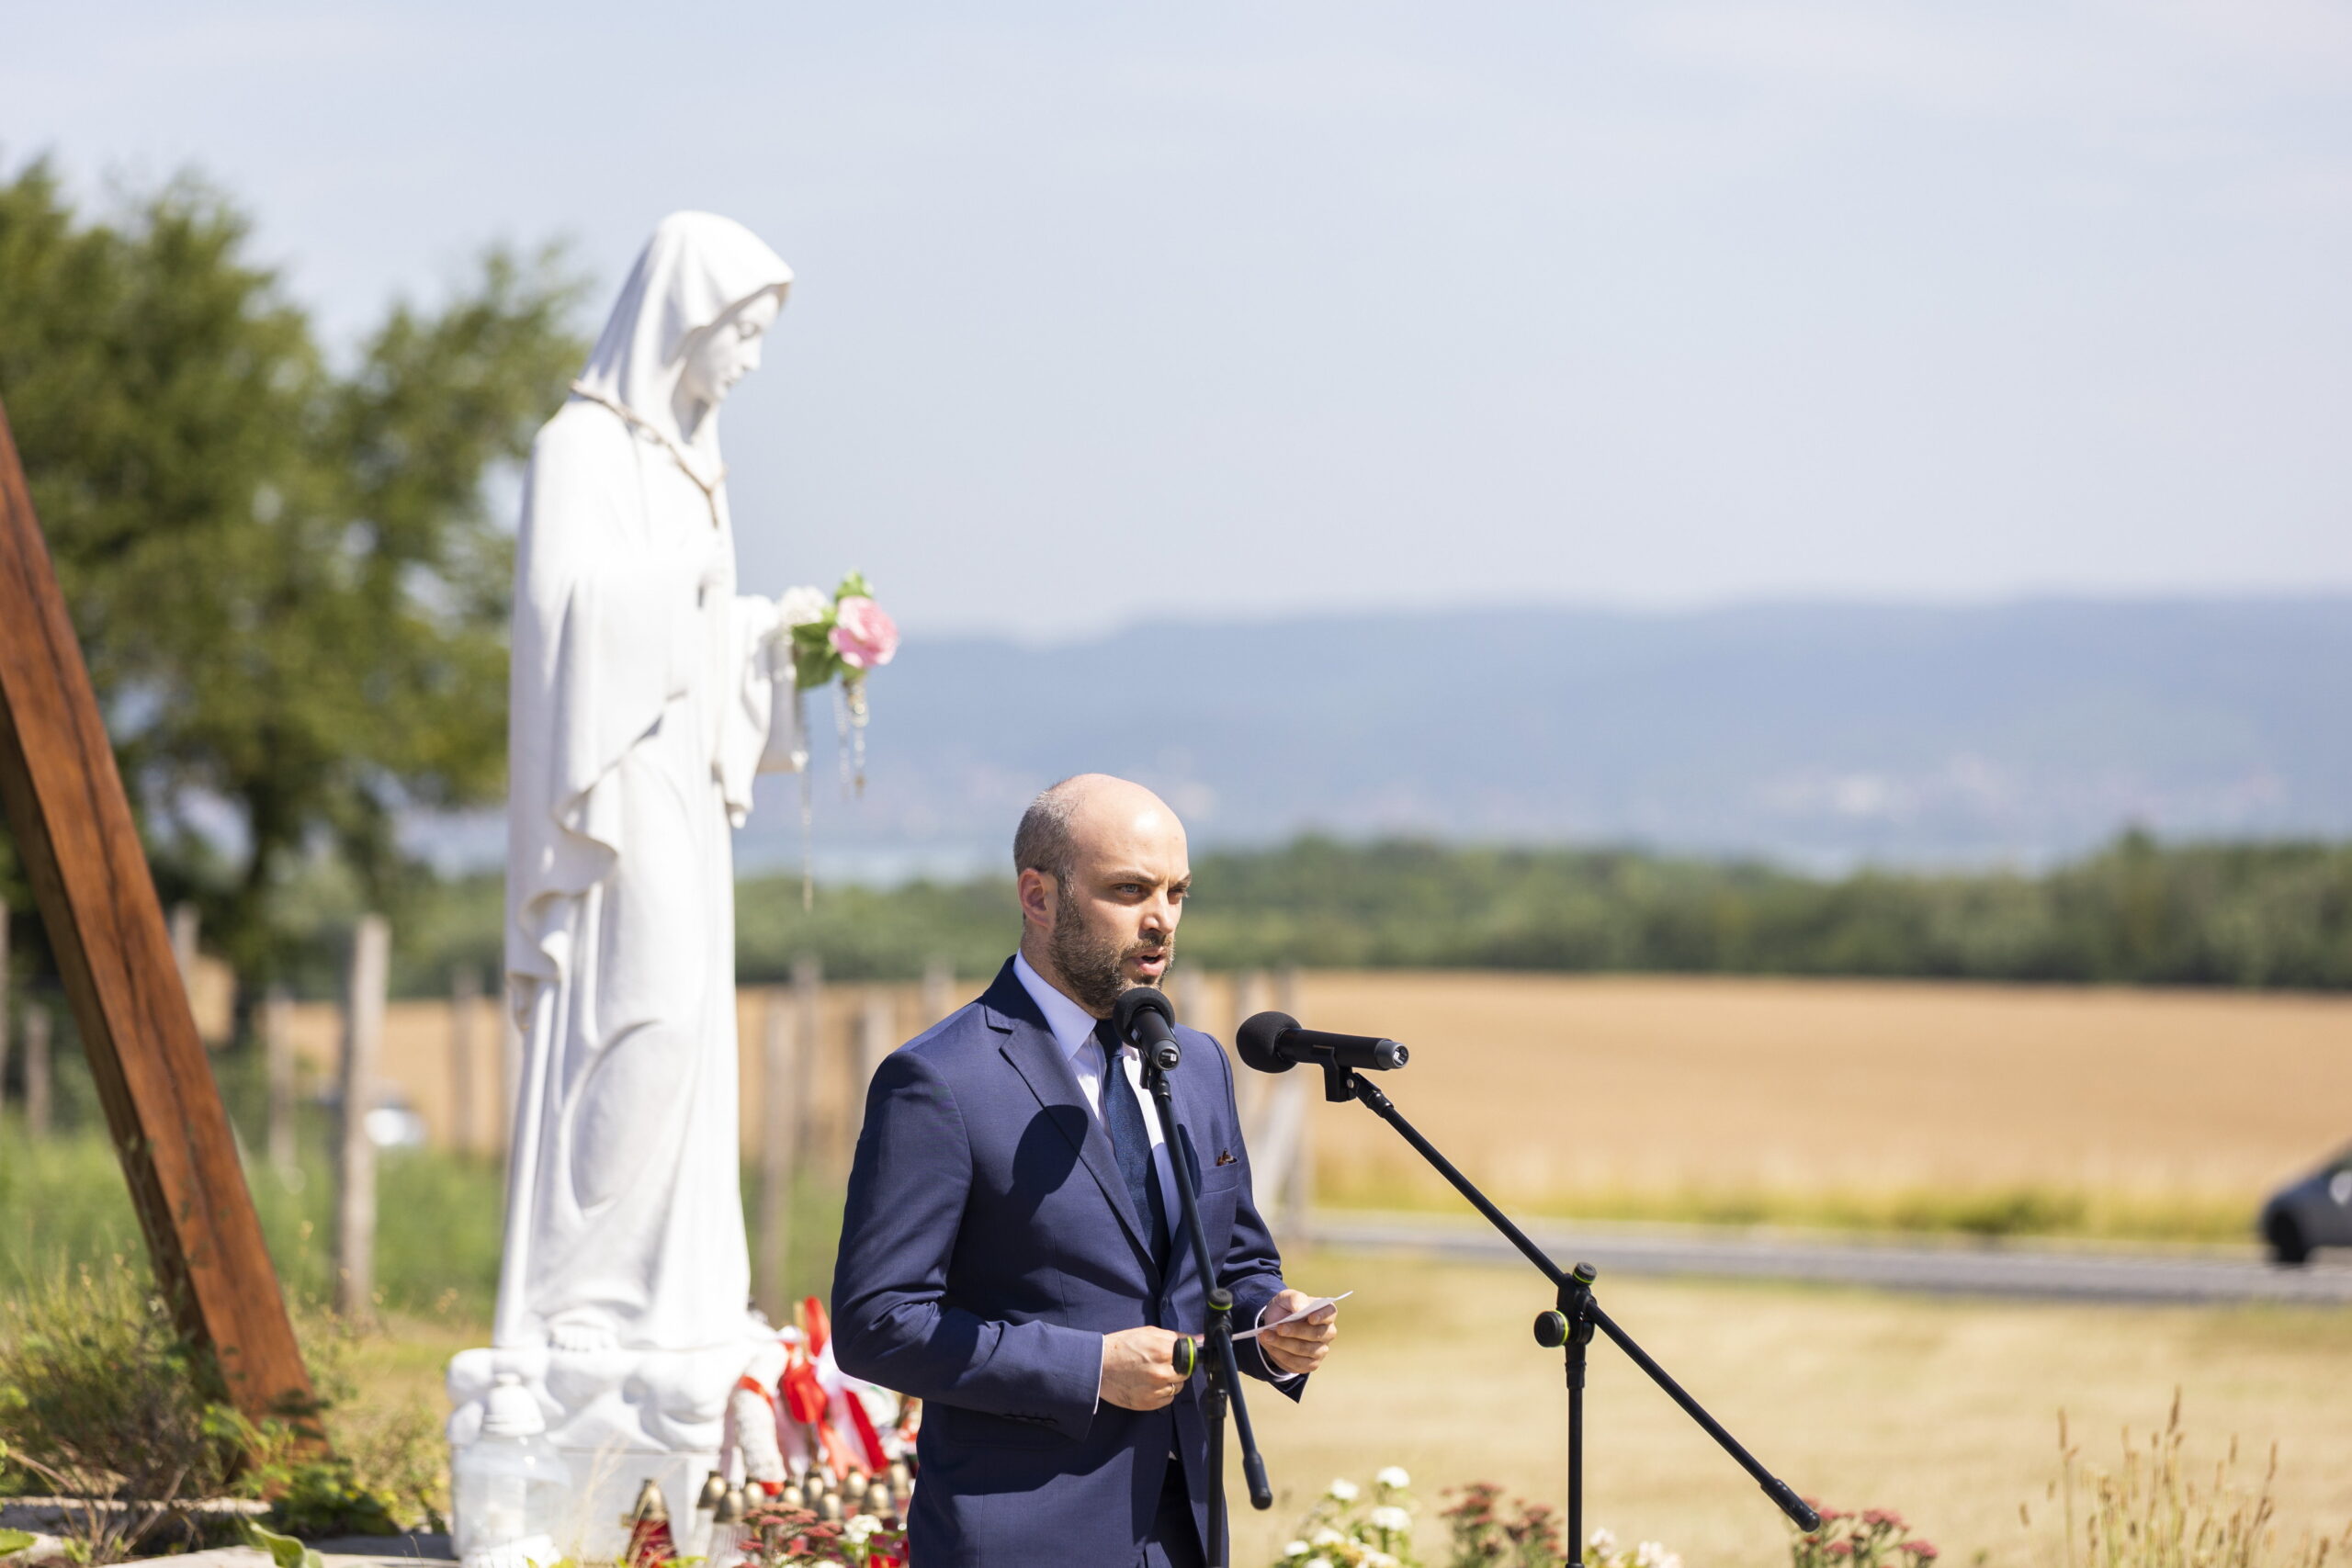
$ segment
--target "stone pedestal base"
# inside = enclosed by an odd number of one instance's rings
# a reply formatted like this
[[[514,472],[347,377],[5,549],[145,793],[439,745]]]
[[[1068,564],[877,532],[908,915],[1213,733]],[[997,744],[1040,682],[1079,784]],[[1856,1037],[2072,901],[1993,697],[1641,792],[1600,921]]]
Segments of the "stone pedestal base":
[[[462,1447],[479,1435],[484,1401],[498,1374],[514,1372],[540,1404],[549,1439],[570,1467],[575,1516],[558,1528],[556,1543],[565,1554],[582,1562],[610,1562],[621,1556],[628,1540],[627,1517],[645,1480],[656,1482],[670,1510],[673,1540],[682,1557],[706,1553],[711,1517],[695,1509],[697,1495],[720,1458],[726,1398],[760,1341],[746,1341],[690,1351],[513,1349],[481,1348],[461,1351],[449,1364],[446,1383],[454,1408],[446,1429],[453,1447]]]

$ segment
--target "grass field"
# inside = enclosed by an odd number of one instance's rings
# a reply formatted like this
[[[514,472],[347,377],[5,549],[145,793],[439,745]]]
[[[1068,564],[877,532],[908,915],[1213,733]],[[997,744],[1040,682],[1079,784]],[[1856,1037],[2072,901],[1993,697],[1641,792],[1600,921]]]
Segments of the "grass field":
[[[1409,1115],[1501,1197],[1532,1212],[1898,1224],[2179,1236],[2244,1235],[2263,1190],[2352,1135],[2352,998],[1884,983],[1310,973],[1296,1010],[1317,1027],[1392,1034],[1415,1046],[1413,1065],[1385,1084]],[[1844,1506],[1898,1507],[1946,1549],[1945,1562],[2052,1568],[2058,1540],[2041,1508],[2064,1405],[2090,1459],[2113,1461],[2117,1427],[2158,1424],[2177,1386],[2200,1453],[2280,1442],[2282,1517],[2290,1530],[2352,1522],[2352,1315],[2269,1308],[2154,1309],[1941,1301],[1776,1286],[1610,1281],[1605,1300],[1621,1320],[1799,1489]],[[1439,1486],[1483,1478],[1555,1502],[1564,1443],[1558,1366],[1527,1335],[1544,1293],[1519,1269],[1321,1255],[1293,1265],[1306,1288],[1353,1289],[1341,1358],[1298,1409],[1267,1394],[1254,1405],[1284,1500],[1274,1515],[1243,1519],[1241,1562],[1261,1562],[1328,1479],[1405,1464],[1433,1513]],[[381,1262],[396,1332],[362,1346],[354,1371],[368,1400],[439,1412],[447,1356],[481,1339],[496,1261],[498,1165],[488,1153],[465,1161],[428,1153],[386,1159]],[[1589,1518],[1625,1538],[1663,1540],[1694,1568],[1756,1568],[1783,1560],[1785,1532],[1753,1486],[1613,1351],[1595,1353]],[[138,1247],[109,1149],[60,1066],[74,1129],[38,1149],[0,1127],[0,1289],[59,1260]],[[1456,1206],[1387,1129],[1359,1108],[1317,1105],[1311,1118],[1324,1200]],[[309,1180],[295,1192],[256,1168],[255,1189],[281,1265],[305,1294],[322,1288],[324,1114],[311,1111]],[[820,1145],[840,1142],[858,996],[842,987],[827,1010],[844,1047],[822,1097]],[[837,1190],[821,1173],[805,1195],[799,1288],[820,1289]],[[1218,981],[1186,1004],[1192,1017],[1227,1033],[1236,1001],[1272,1005]],[[446,1021],[413,1023],[417,1072],[446,1072]],[[254,1098],[224,1058],[242,1120]]]
[[[1402,1110],[1479,1180],[1515,1203],[1563,1213],[2213,1238],[2250,1236],[2254,1212],[2269,1187],[2352,1139],[2352,997],[1883,982],[1313,972],[1304,977],[1303,1018],[1318,1028],[1393,1035],[1415,1048],[1411,1066],[1385,1081]],[[1322,1201],[1379,1204],[1452,1201],[1395,1134],[1359,1108],[1317,1107],[1313,1124]]]
[[[2056,1415],[2065,1407],[2087,1460],[2113,1465],[2120,1428],[2160,1426],[2175,1388],[2181,1388],[2194,1456],[2218,1460],[2233,1435],[2256,1456],[2273,1440],[2281,1445],[2280,1521],[2288,1536],[2352,1523],[2352,1432],[2342,1393],[2352,1371],[2352,1316],[2308,1311],[2116,1308],[1924,1300],[1851,1291],[1611,1281],[1604,1304],[1768,1463],[1807,1494],[1844,1506],[1899,1508],[1961,1568],[1982,1551],[1994,1568],[2051,1568],[2060,1558],[2044,1488],[2057,1475]],[[1424,1546],[1441,1539],[1432,1517],[1443,1486],[1486,1478],[1538,1501],[1559,1502],[1566,1441],[1558,1357],[1533,1345],[1527,1324],[1547,1303],[1542,1284],[1522,1269],[1323,1254],[1296,1261],[1293,1277],[1314,1290],[1353,1289],[1334,1361],[1296,1406],[1253,1384],[1252,1409],[1282,1499],[1272,1515],[1240,1514],[1236,1562],[1252,1568],[1270,1560],[1305,1505],[1335,1475],[1364,1482],[1383,1464],[1407,1466],[1425,1504]],[[1694,1568],[1760,1568],[1785,1561],[1787,1533],[1760,1493],[1617,1352],[1597,1346],[1591,1382],[1589,1517],[1627,1540],[1661,1540]],[[451,1350],[479,1341],[480,1326],[432,1316],[401,1319],[390,1337],[368,1342],[355,1368],[375,1401],[439,1404],[441,1368]],[[2018,1505],[2031,1506],[2035,1528],[2019,1527]]]

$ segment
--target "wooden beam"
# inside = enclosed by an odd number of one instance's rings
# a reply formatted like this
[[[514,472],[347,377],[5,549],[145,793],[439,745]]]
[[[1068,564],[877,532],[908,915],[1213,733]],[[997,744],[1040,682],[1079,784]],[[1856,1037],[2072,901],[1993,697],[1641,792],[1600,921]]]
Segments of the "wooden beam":
[[[181,976],[119,773],[34,512],[4,409],[0,411],[0,801],[56,959],[162,1288],[186,1336],[213,1355],[233,1404],[251,1419],[310,1409],[316,1404]]]

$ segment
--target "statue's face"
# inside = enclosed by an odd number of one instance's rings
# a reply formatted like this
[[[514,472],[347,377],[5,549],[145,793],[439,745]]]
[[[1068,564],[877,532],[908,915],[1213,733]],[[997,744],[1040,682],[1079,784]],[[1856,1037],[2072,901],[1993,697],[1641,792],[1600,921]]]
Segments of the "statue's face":
[[[768,290],[738,308],[699,335],[688,352],[681,374],[680,389],[689,402],[714,407],[723,400],[735,385],[760,366],[764,334],[777,318],[781,305],[777,294]]]

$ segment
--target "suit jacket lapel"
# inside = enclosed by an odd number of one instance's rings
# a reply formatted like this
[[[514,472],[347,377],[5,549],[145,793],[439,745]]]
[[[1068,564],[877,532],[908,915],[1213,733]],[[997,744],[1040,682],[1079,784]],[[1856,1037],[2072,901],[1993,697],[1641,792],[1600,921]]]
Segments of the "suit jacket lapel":
[[[1152,1257],[1106,1132],[1086,1100],[1068,1059],[1008,962],[982,1000],[992,1026],[1005,1033],[1001,1052],[1023,1078],[1056,1126],[1068,1138],[1110,1204],[1148,1273],[1153,1270]]]

